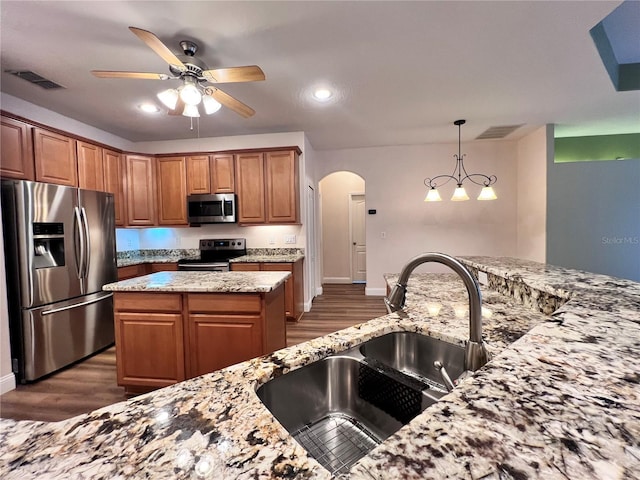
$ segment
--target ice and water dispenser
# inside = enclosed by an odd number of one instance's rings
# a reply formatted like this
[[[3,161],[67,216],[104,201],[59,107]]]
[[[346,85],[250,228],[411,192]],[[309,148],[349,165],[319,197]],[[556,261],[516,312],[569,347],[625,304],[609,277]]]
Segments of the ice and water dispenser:
[[[36,269],[65,266],[64,227],[63,223],[33,223],[33,264]]]

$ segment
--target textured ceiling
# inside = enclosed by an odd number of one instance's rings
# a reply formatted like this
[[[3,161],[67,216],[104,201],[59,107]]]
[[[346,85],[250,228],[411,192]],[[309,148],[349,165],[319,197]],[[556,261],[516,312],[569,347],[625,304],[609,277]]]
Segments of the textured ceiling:
[[[92,69],[169,73],[166,63],[128,30],[129,25],[152,31],[177,54],[180,40],[193,39],[201,46],[198,55],[210,68],[259,64],[267,75],[264,82],[223,85],[222,89],[255,109],[256,115],[246,120],[227,109],[199,120],[201,137],[296,131],[305,131],[314,148],[322,149],[457,141],[454,119],[466,118],[462,141],[472,139],[491,126],[525,124],[507,138],[517,138],[546,123],[557,123],[559,135],[625,133],[640,131],[640,93],[615,91],[588,32],[621,2],[579,1],[447,2],[191,2],[1,1],[1,91],[135,142],[193,137],[188,118],[159,114],[148,116],[135,107],[146,100],[159,104],[154,94],[173,85],[172,81],[100,79],[89,74]],[[31,70],[67,88],[63,90],[46,90],[3,72],[8,69]],[[310,99],[310,90],[323,84],[337,91],[333,100],[321,105]]]

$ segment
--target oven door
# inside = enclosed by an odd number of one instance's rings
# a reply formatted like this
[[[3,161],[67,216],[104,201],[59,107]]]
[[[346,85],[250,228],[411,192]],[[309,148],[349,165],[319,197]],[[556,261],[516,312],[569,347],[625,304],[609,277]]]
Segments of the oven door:
[[[224,272],[229,272],[229,262],[221,262],[199,263],[178,262],[178,271],[201,271]]]

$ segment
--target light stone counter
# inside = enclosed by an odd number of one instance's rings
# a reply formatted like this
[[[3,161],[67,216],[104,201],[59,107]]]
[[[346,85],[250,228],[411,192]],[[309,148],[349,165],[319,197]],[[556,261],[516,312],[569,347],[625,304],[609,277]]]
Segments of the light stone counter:
[[[120,292],[171,292],[250,293],[270,292],[282,284],[291,274],[287,272],[204,272],[176,271],[168,271],[155,273],[105,285],[102,290]]]
[[[490,289],[483,287],[485,335],[494,355],[490,362],[364,457],[345,477],[353,480],[398,479],[633,479],[640,478],[640,284],[633,282],[511,259],[473,257],[462,260],[474,269],[488,273]],[[210,479],[328,479],[332,477],[296,443],[263,406],[254,392],[260,383],[390,331],[416,331],[463,344],[468,336],[468,321],[461,305],[467,304],[462,282],[448,275],[418,275],[410,280],[406,313],[393,314],[123,402],[58,423],[0,421],[0,477],[8,479],[56,478],[73,479],[192,479],[204,460],[214,465]],[[509,298],[496,293],[493,288],[508,294]]]

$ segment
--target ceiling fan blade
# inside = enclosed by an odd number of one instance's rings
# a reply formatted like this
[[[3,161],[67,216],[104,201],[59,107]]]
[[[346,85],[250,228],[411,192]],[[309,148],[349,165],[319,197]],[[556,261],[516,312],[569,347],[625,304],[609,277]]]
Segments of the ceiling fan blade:
[[[156,35],[148,31],[134,27],[129,27],[129,29],[162,58],[169,64],[177,68],[181,71],[185,71],[186,69],[185,65],[175,55]]]
[[[144,79],[166,80],[172,78],[169,75],[157,73],[132,72],[116,71],[106,71],[92,70],[91,73],[95,76],[101,78],[121,78]]]
[[[254,115],[255,111],[251,108],[233,97],[222,91],[216,88],[208,88],[206,92],[210,95],[221,104],[230,109],[234,111],[243,117],[248,118]]]
[[[261,81],[265,80],[265,76],[261,68],[255,65],[250,66],[234,67],[208,70],[203,71],[203,75],[210,83],[222,83],[245,82]]]
[[[168,114],[171,115],[182,115],[185,105],[184,101],[179,97],[177,102],[176,105],[175,109],[171,110],[168,110]]]

